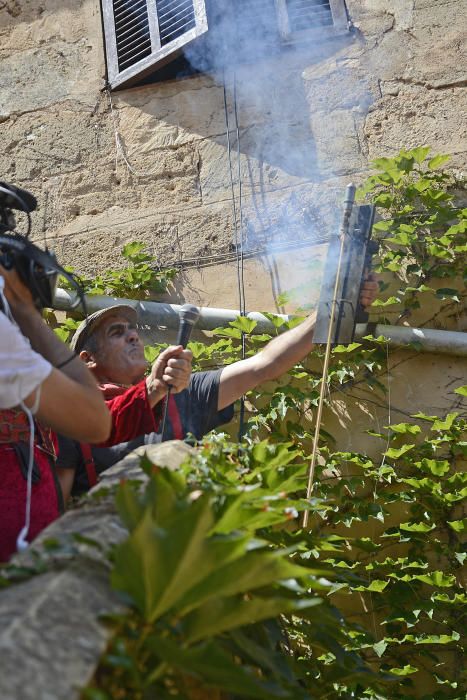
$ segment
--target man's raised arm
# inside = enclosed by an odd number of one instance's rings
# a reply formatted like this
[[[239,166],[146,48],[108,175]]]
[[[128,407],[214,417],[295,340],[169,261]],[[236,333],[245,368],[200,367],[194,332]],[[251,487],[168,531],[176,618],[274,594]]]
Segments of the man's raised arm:
[[[270,341],[264,349],[254,356],[227,366],[222,370],[220,381],[218,399],[218,409],[221,410],[261,383],[278,378],[307,356],[313,348],[313,335],[316,317],[315,312],[300,324]],[[378,284],[374,276],[370,274],[364,282],[360,295],[360,301],[365,308],[375,300],[378,289]]]
[[[222,410],[249,391],[264,382],[278,378],[307,356],[311,352],[313,345],[313,333],[316,315],[312,314],[300,324],[271,340],[265,348],[255,355],[227,366],[221,372],[218,399],[218,410]]]

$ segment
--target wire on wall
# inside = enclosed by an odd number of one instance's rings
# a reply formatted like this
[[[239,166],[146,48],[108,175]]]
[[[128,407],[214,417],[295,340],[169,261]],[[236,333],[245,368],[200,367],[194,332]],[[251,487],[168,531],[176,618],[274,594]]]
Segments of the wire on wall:
[[[115,112],[110,88],[107,87],[105,90],[108,98],[114,132],[115,146],[116,149],[115,154],[115,171],[117,173],[119,157],[121,157],[130,173],[136,178],[149,177],[153,176],[157,174],[157,170],[149,171],[137,171],[131,164],[128,159],[118,128],[118,120]]]
[[[238,114],[237,84],[235,68],[233,70],[233,86],[232,91],[234,126],[237,142],[237,174],[238,196],[238,212],[237,208],[232,159],[232,147],[230,133],[230,121],[227,90],[226,72],[224,68],[223,85],[223,92],[227,147],[232,205],[235,251],[240,315],[246,316],[246,304],[244,280],[244,242],[243,219],[242,187],[241,166],[240,133]],[[245,419],[245,399],[243,395],[240,401],[239,430],[238,438],[239,442],[243,439]],[[246,345],[245,334],[242,332],[241,345],[242,360],[246,355]]]

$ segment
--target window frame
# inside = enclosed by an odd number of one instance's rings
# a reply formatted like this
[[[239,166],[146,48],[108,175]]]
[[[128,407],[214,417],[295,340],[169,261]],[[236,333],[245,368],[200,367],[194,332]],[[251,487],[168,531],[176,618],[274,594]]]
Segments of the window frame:
[[[292,32],[290,26],[287,4],[287,0],[275,0],[278,19],[279,33],[284,44],[290,44],[316,37],[324,35],[328,37],[338,36],[349,32],[349,25],[345,3],[345,0],[329,0],[330,9],[333,23],[332,26],[320,26],[301,31]]]
[[[208,30],[208,26],[205,0],[192,0],[195,14],[195,27],[164,46],[161,46],[157,10],[157,0],[146,0],[148,23],[151,41],[151,53],[133,65],[121,71],[118,64],[118,57],[114,15],[113,0],[101,0],[103,30],[106,56],[107,76],[107,81],[111,89],[127,87],[145,77],[154,70],[164,65],[177,57],[183,47],[203,34]]]
[[[158,0],[145,0],[147,12],[148,26],[151,42],[151,53],[134,64],[122,70],[119,69],[116,33],[114,17],[114,0],[101,0],[102,17],[107,73],[107,84],[112,89],[131,87],[152,72],[162,67],[178,57],[184,47],[208,31],[206,0],[192,0],[195,18],[195,27],[161,47],[157,8]],[[345,0],[329,0],[333,23],[332,26],[316,27],[296,32],[291,32],[288,14],[287,0],[274,0],[276,9],[278,32],[283,45],[292,44],[313,38],[338,36],[349,32],[349,28]]]

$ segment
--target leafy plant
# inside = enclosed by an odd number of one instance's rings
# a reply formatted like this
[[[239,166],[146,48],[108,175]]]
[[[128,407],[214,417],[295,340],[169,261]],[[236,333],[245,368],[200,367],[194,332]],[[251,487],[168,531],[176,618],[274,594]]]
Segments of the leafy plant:
[[[94,278],[83,281],[87,294],[102,294],[124,298],[139,299],[145,299],[151,295],[165,293],[168,289],[177,272],[175,269],[169,268],[160,269],[154,256],[145,252],[145,244],[135,241],[123,245],[121,253],[127,264],[122,267],[110,270]]]
[[[442,419],[417,413],[417,421],[389,425],[384,433],[369,432],[385,444],[379,461],[358,453],[329,452],[321,477],[316,482],[316,495],[331,506],[315,525],[325,532],[338,532],[343,538],[342,554],[321,560],[334,569],[338,567],[355,574],[361,582],[340,585],[335,591],[336,601],[344,593],[351,599],[343,605],[353,610],[351,618],[367,629],[355,636],[351,648],[359,650],[370,665],[406,678],[403,688],[391,690],[390,698],[420,697],[410,678],[432,689],[426,698],[462,697],[463,615],[466,600],[460,576],[465,557],[463,532],[462,507],[467,491],[465,474],[460,470],[467,454],[467,421],[456,412]],[[335,478],[323,477],[324,472],[334,474]],[[359,532],[364,523],[366,532],[363,537]]]
[[[370,197],[372,201],[386,217],[373,226],[380,245],[380,263],[377,271],[393,273],[397,286],[395,290],[388,283],[382,286],[391,293],[384,299],[378,300],[374,306],[389,307],[388,312],[409,314],[412,310],[420,307],[420,295],[428,293],[435,296],[441,307],[446,307],[445,301],[451,302],[449,306],[460,304],[465,295],[467,239],[467,209],[456,206],[454,194],[447,189],[463,185],[452,176],[439,168],[449,160],[449,155],[438,155],[430,157],[430,147],[421,147],[408,151],[403,151],[395,158],[379,158],[372,163],[380,171],[369,178],[360,190],[360,197]],[[439,282],[444,279],[449,279],[452,286],[444,286]],[[393,311],[394,304],[399,306]],[[462,279],[465,284],[458,284]]]
[[[124,266],[110,270],[91,278],[79,277],[84,293],[88,295],[107,295],[119,298],[146,299],[157,294],[163,294],[167,292],[177,272],[175,269],[169,268],[159,269],[156,257],[146,252],[144,243],[133,241],[123,246],[121,254],[125,262]],[[46,310],[44,318],[54,329],[59,338],[65,342],[70,340],[79,323],[72,315],[60,323],[54,311]],[[59,285],[65,288],[71,288],[66,278],[60,278]],[[71,273],[73,268],[67,268]]]
[[[405,421],[366,431],[375,440],[373,453],[343,452],[329,431],[321,430],[321,459],[311,502],[304,499],[314,414],[321,380],[322,351],[318,350],[290,371],[286,379],[249,393],[248,432],[241,446],[222,434],[207,437],[194,460],[174,473],[143,464],[150,478],[142,493],[125,483],[116,500],[130,537],[113,553],[113,583],[126,597],[131,612],[113,620],[115,636],[85,697],[95,700],[182,697],[231,697],[348,698],[457,700],[465,697],[462,670],[465,598],[461,576],[464,563],[467,430],[465,410],[457,409],[441,417],[417,413]],[[440,169],[447,156],[430,157],[426,147],[374,162],[378,170],[361,189],[387,216],[374,227],[380,238],[379,270],[386,276],[379,305],[385,313],[410,314],[428,293],[437,303],[437,323],[460,309],[465,292],[459,283],[465,266],[467,210],[456,206],[449,188],[459,183]],[[386,396],[387,352],[385,339],[367,338],[360,343],[334,348],[329,373],[329,396],[337,392],[341,401],[350,404],[354,389],[379,404]],[[243,342],[248,356],[258,351],[272,336],[255,334],[255,322],[239,317],[226,328],[216,330],[212,344],[191,343],[197,370],[237,361]],[[302,531],[299,518],[304,509],[310,509],[310,529]],[[269,315],[278,333],[290,325]],[[153,362],[160,348],[146,348],[147,359]],[[460,400],[467,395],[466,386],[453,389]]]
[[[123,521],[129,530],[129,538],[113,552],[112,583],[131,600],[133,613],[113,619],[115,637],[101,664],[95,688],[86,690],[85,698],[189,697],[194,682],[206,691],[212,687],[244,698],[319,698],[323,689],[332,687],[331,679],[358,683],[360,678],[380,686],[381,682],[352,650],[346,650],[346,627],[341,615],[325,600],[336,577],[326,565],[316,563],[308,555],[312,535],[289,532],[287,528],[307,502],[290,496],[302,487],[306,465],[297,461],[298,453],[288,444],[259,443],[239,454],[237,446],[214,436],[194,460],[176,472],[157,468],[147,461],[142,464],[150,479],[142,494],[131,484],[121,485],[116,502]],[[319,661],[324,653],[334,660],[325,669]],[[274,542],[284,530],[284,542]],[[327,552],[335,550],[331,541],[327,543]],[[316,498],[314,508],[322,507]]]

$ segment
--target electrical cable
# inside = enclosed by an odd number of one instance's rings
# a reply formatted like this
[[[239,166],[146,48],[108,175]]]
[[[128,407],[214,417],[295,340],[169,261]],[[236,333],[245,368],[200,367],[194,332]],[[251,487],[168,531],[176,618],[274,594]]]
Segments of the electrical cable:
[[[164,404],[163,409],[159,432],[161,436],[161,442],[164,442],[166,425],[168,411],[169,403],[171,395],[171,387],[169,384],[166,396],[164,400]]]
[[[27,489],[25,513],[25,523],[18,536],[16,542],[16,546],[18,553],[26,550],[29,544],[26,538],[28,534],[30,526],[32,491],[32,477],[34,461],[35,424],[31,410],[22,401],[19,405],[26,414],[28,419],[30,435],[29,436],[29,452],[27,476]]]
[[[236,74],[234,71],[233,84],[233,99],[235,123],[237,143],[237,167],[238,189],[239,214],[240,238],[240,247],[238,268],[239,270],[239,287],[241,294],[239,301],[240,303],[240,316],[246,316],[246,299],[244,279],[244,229],[243,225],[242,184],[241,164],[240,133],[238,115],[237,84]],[[241,442],[244,434],[245,418],[245,396],[241,396],[240,404],[238,441]],[[242,331],[241,340],[241,347],[242,361],[246,356],[246,335]]]
[[[239,191],[240,239],[239,241],[239,219],[237,215],[237,207],[236,203],[232,161],[232,151],[230,135],[230,122],[227,95],[226,76],[226,72],[224,67],[223,80],[223,91],[229,170],[230,183],[232,200],[232,207],[234,228],[238,291],[240,315],[245,317],[245,291],[244,282],[243,233],[242,188],[240,152],[240,134],[238,118],[236,79],[235,68],[233,74],[233,99],[235,123],[235,130],[237,141],[237,175]],[[240,407],[238,441],[241,442],[244,433],[245,413],[245,398],[243,395],[240,400]],[[242,359],[244,359],[246,354],[246,347],[245,334],[242,332],[241,341],[241,349]]]
[[[240,284],[239,263],[238,250],[239,246],[238,235],[238,231],[237,210],[235,194],[235,188],[233,176],[232,159],[232,152],[230,134],[230,122],[227,96],[226,77],[226,73],[224,68],[223,81],[223,90],[224,110],[226,130],[227,148],[229,167],[229,172],[232,206],[235,251],[237,264],[237,281],[239,301],[240,305],[242,296]]]
[[[236,75],[234,72],[233,83],[233,99],[235,122],[237,145],[237,167],[238,189],[240,243],[239,278],[241,294],[240,301],[240,309],[241,315],[245,315],[246,311],[246,298],[244,280],[244,241],[243,210],[242,197],[243,191],[242,184],[241,164],[240,133],[238,115],[237,82]]]
[[[262,256],[266,253],[281,252],[301,248],[326,244],[329,242],[329,237],[314,237],[310,238],[297,239],[284,243],[272,244],[266,248],[265,246],[254,248],[242,251],[244,260],[258,256]],[[200,268],[234,261],[236,257],[235,253],[229,252],[207,255],[201,255],[195,258],[176,259],[176,260],[164,262],[164,265],[157,268],[159,270],[163,270],[167,268],[178,267],[179,269]]]
[[[22,552],[28,547],[28,543],[26,539],[30,526],[31,505],[32,497],[32,478],[34,462],[34,453],[35,425],[33,415],[37,411],[40,402],[41,386],[36,388],[36,394],[33,406],[30,410],[22,400],[19,405],[26,415],[28,419],[29,429],[29,453],[27,475],[27,484],[25,514],[25,522],[17,537],[16,544],[16,548],[18,552]],[[17,325],[15,320],[12,314],[7,300],[3,290],[3,278],[1,278],[0,293],[0,298],[4,313],[13,324]]]

